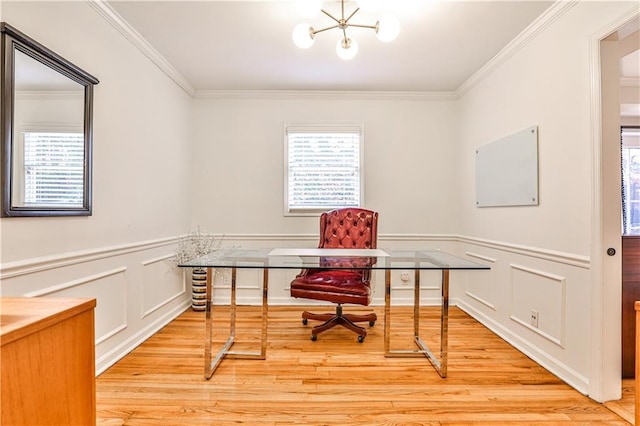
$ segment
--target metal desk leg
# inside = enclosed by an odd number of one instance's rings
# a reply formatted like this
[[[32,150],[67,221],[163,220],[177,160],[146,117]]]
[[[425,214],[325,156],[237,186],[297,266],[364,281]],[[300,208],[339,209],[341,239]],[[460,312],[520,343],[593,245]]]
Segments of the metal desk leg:
[[[447,269],[442,270],[442,299],[441,322],[441,327],[440,366],[439,373],[443,378],[447,376],[448,354],[448,330],[449,308],[449,270]]]
[[[386,268],[385,273],[385,307],[384,338],[384,348],[385,356],[391,356],[390,345],[390,305],[391,283],[391,270]]]
[[[266,357],[267,335],[268,307],[268,268],[263,268],[262,316],[261,338],[260,352],[239,352],[229,350],[233,345],[235,340],[236,320],[236,276],[237,270],[233,266],[231,277],[230,325],[230,334],[228,339],[212,361],[212,351],[211,351],[213,332],[213,322],[211,313],[212,307],[211,299],[212,291],[211,287],[212,273],[212,268],[208,268],[206,292],[205,344],[205,354],[204,375],[205,379],[210,379],[221,361],[224,357],[239,359],[253,359],[264,360]]]
[[[212,357],[211,349],[213,328],[212,319],[212,314],[211,310],[212,306],[212,284],[213,268],[207,268],[206,285],[205,317],[205,330],[204,367],[204,375],[205,379],[209,379],[213,373],[215,366],[211,369],[211,355]]]
[[[416,269],[414,275],[414,307],[413,311],[414,327],[414,340],[415,338],[417,343],[420,339],[419,335],[420,333],[420,270]]]
[[[445,269],[442,270],[442,297],[440,333],[441,336],[439,357],[436,357],[423,341],[419,335],[420,281],[420,271],[416,269],[415,277],[414,298],[414,308],[413,312],[414,320],[414,341],[418,348],[417,350],[390,350],[390,309],[391,275],[390,270],[386,270],[385,277],[385,325],[384,336],[385,357],[419,357],[423,356],[427,357],[430,362],[442,378],[447,377],[448,349],[448,320],[449,298],[449,270]]]

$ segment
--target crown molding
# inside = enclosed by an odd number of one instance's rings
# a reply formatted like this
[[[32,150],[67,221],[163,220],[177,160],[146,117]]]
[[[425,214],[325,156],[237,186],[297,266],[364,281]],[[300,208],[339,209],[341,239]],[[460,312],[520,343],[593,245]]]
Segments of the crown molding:
[[[438,92],[386,91],[326,91],[284,90],[197,90],[194,96],[197,99],[316,99],[339,100],[400,100],[413,101],[436,100],[457,100],[455,92],[449,91]]]
[[[560,17],[577,4],[581,0],[558,0],[544,12],[495,56],[454,91],[458,99],[463,96],[483,80],[503,63],[513,56],[535,38]]]
[[[142,53],[163,72],[189,95],[193,98],[195,90],[191,85],[163,56],[159,53],[130,25],[104,0],[84,0],[93,8],[109,23],[125,37],[135,47]]]

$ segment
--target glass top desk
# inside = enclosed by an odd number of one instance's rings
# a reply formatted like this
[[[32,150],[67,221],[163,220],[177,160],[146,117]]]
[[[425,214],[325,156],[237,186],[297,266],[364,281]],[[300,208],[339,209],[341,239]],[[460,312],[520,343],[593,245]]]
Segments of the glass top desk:
[[[340,269],[326,261],[332,258],[365,258],[369,262],[355,262],[362,266],[344,266],[343,269],[368,269],[385,271],[385,294],[384,355],[388,357],[427,357],[442,378],[447,376],[448,345],[449,275],[449,270],[486,270],[490,267],[437,250],[392,249],[325,249],[291,248],[230,248],[221,250],[179,265],[178,266],[207,268],[205,322],[205,356],[204,377],[209,380],[223,358],[266,359],[268,303],[268,281],[270,269],[290,269],[297,270],[313,268]],[[255,352],[239,352],[231,350],[235,337],[236,307],[236,275],[238,269],[263,269],[263,279],[260,350]],[[413,339],[418,349],[392,350],[390,346],[391,282],[391,270],[415,270],[413,316],[414,328]],[[441,281],[440,350],[438,355],[434,354],[423,341],[419,335],[420,273],[424,270],[441,270]],[[213,323],[211,314],[212,304],[212,269],[227,268],[231,270],[230,334],[226,342],[214,357],[212,352]]]

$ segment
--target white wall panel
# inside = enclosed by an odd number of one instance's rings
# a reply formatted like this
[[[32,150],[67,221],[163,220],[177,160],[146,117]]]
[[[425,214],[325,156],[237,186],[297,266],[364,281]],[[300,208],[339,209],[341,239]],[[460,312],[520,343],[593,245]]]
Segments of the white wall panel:
[[[634,2],[582,2],[556,4],[563,11],[509,55],[501,57],[459,100],[459,181],[460,235],[479,244],[468,250],[497,258],[494,268],[490,271],[492,290],[483,300],[489,299],[496,309],[488,309],[466,295],[460,295],[460,303],[500,335],[580,390],[596,397],[620,395],[620,377],[611,363],[615,356],[600,357],[602,346],[598,336],[620,336],[620,321],[602,320],[600,306],[606,302],[594,290],[606,285],[609,294],[620,294],[619,282],[601,282],[590,268],[599,261],[591,259],[593,242],[597,240],[595,219],[600,208],[593,200],[595,176],[601,172],[593,167],[594,141],[598,140],[591,112],[600,107],[591,103],[591,93],[597,82],[592,70],[600,65],[591,62],[591,37],[604,28],[638,7]],[[476,148],[533,124],[539,125],[539,206],[479,208],[475,206],[474,156]],[[535,329],[525,326],[534,303],[541,306],[540,327]],[[538,275],[519,270],[509,271],[512,264],[543,272]]]
[[[16,28],[98,78],[100,82],[94,89],[93,125],[93,215],[89,217],[39,218],[0,218],[2,229],[1,250],[3,263],[87,250],[181,235],[187,232],[189,224],[189,169],[192,152],[192,99],[163,73],[116,29],[101,17],[89,2],[3,1],[3,19]]]
[[[492,310],[496,310],[495,298],[496,296],[490,274],[481,273],[479,274],[471,274],[466,282],[466,286],[465,295]],[[468,251],[464,254],[471,260],[485,265],[495,269],[497,259],[479,254],[474,252]]]
[[[563,346],[566,320],[566,278],[539,270],[516,264],[511,264],[511,319],[548,339],[559,346]],[[531,312],[537,311],[538,325],[531,324]]]
[[[85,277],[72,281],[47,287],[23,295],[27,297],[63,297],[96,298],[95,319],[95,331],[96,345],[126,328],[127,324],[127,302],[126,267],[121,267]]]
[[[186,289],[186,280],[182,278],[183,270],[176,268],[170,261],[172,253],[158,258],[146,260],[140,263],[142,271],[142,316],[146,317],[169,303],[173,300],[187,294],[190,296],[190,290]]]
[[[214,98],[197,99],[195,105],[195,149],[198,153],[192,168],[194,186],[193,221],[210,232],[230,234],[293,234],[318,235],[318,217],[284,217],[284,123],[301,123],[362,122],[364,126],[364,153],[365,207],[380,212],[379,233],[432,234],[453,232],[457,226],[456,191],[457,180],[456,145],[457,131],[455,102],[448,100],[426,100],[364,99],[355,96],[339,95],[320,98],[303,94],[287,98],[248,98],[236,99]],[[315,247],[318,237],[308,243]]]
[[[56,257],[27,259],[17,263],[0,265],[0,278],[3,296],[96,298],[97,303],[95,314],[96,360],[97,373],[101,372],[190,306],[190,292],[185,291],[185,283],[182,278],[182,271],[173,266],[168,260],[173,254],[175,239],[161,241],[152,241],[81,253],[66,253]],[[156,299],[146,299],[152,306],[145,309],[145,295],[154,292]]]
[[[581,256],[501,243],[463,238],[460,249],[468,258],[490,266],[490,271],[467,271],[453,284],[452,303],[462,308],[510,343],[579,390],[586,393],[589,386],[589,359],[587,355],[590,342],[590,306],[581,299],[589,289],[589,263]],[[529,321],[531,309],[539,311],[538,327],[531,326]]]

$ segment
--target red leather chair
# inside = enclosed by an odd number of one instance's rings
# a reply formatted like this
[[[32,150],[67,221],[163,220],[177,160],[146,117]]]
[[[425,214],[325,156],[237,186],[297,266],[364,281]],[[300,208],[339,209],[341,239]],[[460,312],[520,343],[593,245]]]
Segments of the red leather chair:
[[[369,322],[370,327],[374,325],[377,318],[375,313],[360,315],[342,313],[342,304],[347,303],[368,306],[371,300],[370,269],[304,269],[291,283],[291,293],[292,297],[326,301],[338,304],[335,313],[316,314],[306,311],[302,313],[303,322],[306,326],[308,319],[324,321],[312,329],[311,340],[315,341],[318,334],[338,325],[344,326],[358,334],[358,341],[362,343],[367,333],[365,328],[355,324],[359,322]],[[357,208],[343,208],[322,213],[320,217],[320,235],[319,248],[340,248],[373,249],[377,247],[377,228],[378,212]],[[334,265],[343,268],[350,266],[362,267],[375,262],[375,258],[344,258],[326,257],[321,259],[322,265]]]

